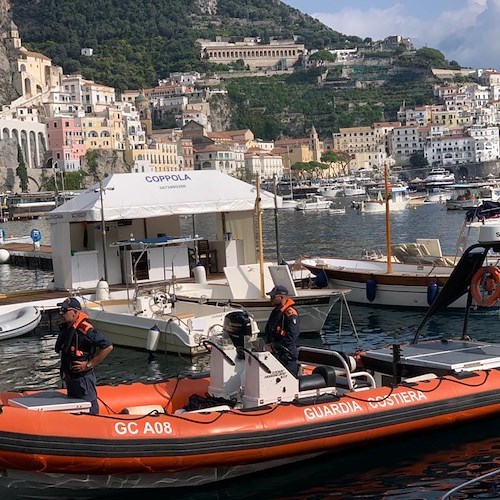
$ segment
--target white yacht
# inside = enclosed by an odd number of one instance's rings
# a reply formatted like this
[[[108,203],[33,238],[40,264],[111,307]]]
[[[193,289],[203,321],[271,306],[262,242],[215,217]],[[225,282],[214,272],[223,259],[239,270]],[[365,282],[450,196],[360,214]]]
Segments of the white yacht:
[[[427,188],[446,186],[450,186],[455,183],[455,177],[453,173],[441,167],[436,168],[432,168],[425,180],[425,184]]]

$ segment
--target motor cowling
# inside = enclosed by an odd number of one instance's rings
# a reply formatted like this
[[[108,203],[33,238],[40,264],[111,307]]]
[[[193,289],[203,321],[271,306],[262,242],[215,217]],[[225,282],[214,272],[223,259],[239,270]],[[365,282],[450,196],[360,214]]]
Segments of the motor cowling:
[[[247,311],[241,310],[237,311],[233,311],[225,315],[223,325],[223,329],[228,335],[236,348],[241,347],[245,347],[245,337],[252,337],[252,321]]]

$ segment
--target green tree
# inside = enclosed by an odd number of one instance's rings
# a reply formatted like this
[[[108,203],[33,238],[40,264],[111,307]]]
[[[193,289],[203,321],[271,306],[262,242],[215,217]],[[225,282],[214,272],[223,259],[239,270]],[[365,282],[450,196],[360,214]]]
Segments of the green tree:
[[[319,177],[321,172],[329,168],[329,165],[314,161],[309,162],[298,162],[292,165],[291,170],[299,173],[299,177],[313,179]]]
[[[428,47],[424,47],[417,50],[416,53],[416,57],[427,61],[431,65],[440,65],[444,63],[445,57],[443,53],[436,49]]]
[[[18,162],[18,166],[16,169],[16,174],[19,179],[19,185],[22,192],[28,192],[28,176],[26,164],[24,160],[24,156],[20,145],[18,145],[18,153],[17,158]]]
[[[340,165],[342,170],[342,174],[345,176],[349,174],[349,164],[352,158],[347,152],[339,152],[327,151],[321,155],[320,161],[327,162],[331,164],[334,163]]]
[[[315,60],[329,62],[335,62],[337,58],[336,54],[333,54],[327,50],[319,50],[310,56],[309,59],[315,61]]]
[[[414,168],[423,167],[428,166],[428,162],[427,158],[425,158],[423,151],[417,151],[411,155],[410,158],[410,166]]]

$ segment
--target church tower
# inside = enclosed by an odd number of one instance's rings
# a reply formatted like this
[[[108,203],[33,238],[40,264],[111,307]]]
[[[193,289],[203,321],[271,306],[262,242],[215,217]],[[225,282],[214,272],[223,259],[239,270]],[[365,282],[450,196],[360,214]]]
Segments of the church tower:
[[[321,152],[321,148],[319,139],[318,135],[314,126],[312,126],[310,134],[309,139],[310,148],[312,153],[312,161],[320,162]]]
[[[11,53],[20,49],[22,45],[20,36],[19,35],[19,30],[16,24],[12,21],[11,21],[9,29],[4,35],[4,43],[7,50]]]
[[[152,122],[151,111],[148,98],[142,93],[135,98],[135,107],[139,114],[140,121],[143,128],[147,137],[151,136],[152,132]]]

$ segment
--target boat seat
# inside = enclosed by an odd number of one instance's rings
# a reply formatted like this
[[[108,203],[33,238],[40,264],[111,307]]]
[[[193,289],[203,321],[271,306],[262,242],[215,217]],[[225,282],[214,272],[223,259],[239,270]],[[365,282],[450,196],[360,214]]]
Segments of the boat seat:
[[[146,415],[151,414],[155,412],[159,414],[166,414],[165,409],[160,405],[144,405],[142,406],[135,406],[127,407],[121,410],[120,414],[137,415]]]
[[[441,247],[439,239],[427,238],[417,238],[415,243],[422,245],[427,249],[428,255],[439,257],[443,256]]]
[[[310,375],[307,375],[299,377],[299,391],[305,391],[315,389],[319,389],[329,387],[335,387],[336,383],[336,373],[335,369],[331,366],[317,366]]]
[[[318,365],[321,363],[322,366],[316,366],[313,372],[325,374],[325,370],[329,371],[325,376],[330,378],[324,381],[330,385],[355,391],[358,390],[364,390],[368,388],[375,388],[376,384],[375,380],[371,374],[365,371],[356,371],[356,361],[353,357],[342,352],[333,350],[326,352],[313,348],[301,346],[299,350],[298,360],[301,362]],[[330,374],[333,369],[334,375]],[[333,384],[330,383],[334,380]]]

